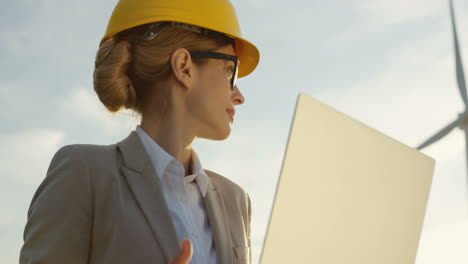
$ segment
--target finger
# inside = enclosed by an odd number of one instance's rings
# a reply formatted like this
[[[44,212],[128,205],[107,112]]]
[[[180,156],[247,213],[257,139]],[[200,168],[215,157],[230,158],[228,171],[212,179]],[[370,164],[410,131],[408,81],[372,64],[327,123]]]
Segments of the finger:
[[[177,255],[171,263],[172,264],[188,264],[192,257],[193,253],[193,247],[191,241],[188,239],[184,239],[182,243],[182,247],[180,252],[178,256]]]
[[[184,257],[187,261],[187,264],[190,261],[193,255],[193,246],[190,240],[188,239],[184,239],[183,244],[183,255],[187,257],[186,258]]]

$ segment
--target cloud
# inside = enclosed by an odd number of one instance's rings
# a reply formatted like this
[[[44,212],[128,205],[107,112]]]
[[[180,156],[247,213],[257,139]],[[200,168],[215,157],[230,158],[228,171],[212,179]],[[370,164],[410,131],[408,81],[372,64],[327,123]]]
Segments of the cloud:
[[[140,117],[129,110],[123,110],[116,113],[112,113],[108,111],[91,88],[85,88],[79,85],[78,88],[71,89],[65,99],[60,106],[69,121],[69,126],[86,126],[91,129],[91,133],[95,135],[95,137],[110,137],[114,138],[119,135],[128,133],[136,127],[136,125],[140,123]]]
[[[401,141],[411,145],[419,143],[456,118],[459,112],[464,109],[455,80],[454,60],[448,34],[439,33],[407,43],[389,54],[392,59],[387,62],[384,67],[380,68],[380,72],[368,78],[352,84],[350,88],[345,90],[321,92],[319,96],[325,101],[331,103],[341,110],[368,124],[389,134],[397,136]]]
[[[439,14],[440,10],[446,10],[448,15],[448,1],[432,0],[414,0],[410,1],[400,0],[389,1],[381,0],[373,0],[371,1],[367,1],[363,4],[361,9],[364,15],[368,16],[370,20],[383,22],[387,24],[405,23],[424,18],[431,17]]]
[[[59,146],[63,141],[65,135],[64,131],[56,129],[32,129],[14,133],[0,133],[0,140],[3,144],[0,150],[0,161],[1,159],[0,173],[3,177],[7,177],[16,182],[23,184],[35,184],[44,177],[47,169],[48,163]]]

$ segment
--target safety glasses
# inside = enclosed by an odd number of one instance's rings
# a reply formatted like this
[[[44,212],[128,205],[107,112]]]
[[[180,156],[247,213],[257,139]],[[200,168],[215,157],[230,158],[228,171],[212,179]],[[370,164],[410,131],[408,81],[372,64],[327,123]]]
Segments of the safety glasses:
[[[234,88],[236,84],[238,73],[239,61],[237,56],[211,51],[207,51],[203,52],[190,52],[191,56],[195,58],[210,58],[217,59],[230,60],[234,62],[234,68],[231,73],[230,71],[227,76],[227,77],[230,82],[231,86],[231,90],[234,90]]]

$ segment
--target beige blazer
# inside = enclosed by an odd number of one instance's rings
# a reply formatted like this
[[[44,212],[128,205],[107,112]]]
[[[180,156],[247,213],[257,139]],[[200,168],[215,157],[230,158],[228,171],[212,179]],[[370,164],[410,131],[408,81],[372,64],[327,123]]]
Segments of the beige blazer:
[[[74,264],[95,263],[120,263],[143,264],[169,263],[178,253],[180,249],[174,225],[162,192],[160,181],[136,132],[132,131],[129,136],[117,144],[107,145],[67,145],[58,150],[51,162],[46,176],[34,195],[28,213],[28,217],[24,232],[24,242],[20,254],[20,263]],[[249,196],[240,186],[226,178],[209,170],[205,170],[209,178],[209,186],[204,201],[213,232],[218,263],[251,263],[250,240],[251,205]]]

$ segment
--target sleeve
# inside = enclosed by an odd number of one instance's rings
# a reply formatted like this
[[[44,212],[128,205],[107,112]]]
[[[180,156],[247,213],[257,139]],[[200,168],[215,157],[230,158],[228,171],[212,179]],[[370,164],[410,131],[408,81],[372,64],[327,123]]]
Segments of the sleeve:
[[[35,192],[28,211],[28,215],[23,237],[24,243],[20,252],[20,264],[46,263],[51,264],[81,264],[88,263],[91,241],[93,211],[92,200],[92,188],[90,175],[80,155],[78,146],[73,145],[67,145],[58,150],[52,159],[46,177]]]

